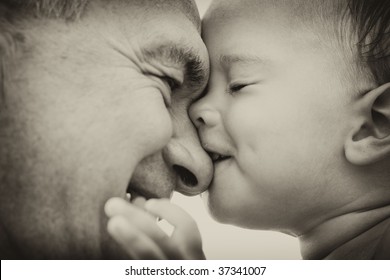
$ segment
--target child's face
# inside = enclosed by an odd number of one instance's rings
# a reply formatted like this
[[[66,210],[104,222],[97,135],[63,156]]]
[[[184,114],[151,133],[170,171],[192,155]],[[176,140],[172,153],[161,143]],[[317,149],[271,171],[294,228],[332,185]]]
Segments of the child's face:
[[[206,17],[203,28],[204,38],[210,55],[211,73],[207,94],[190,108],[191,119],[197,124],[202,143],[207,151],[227,156],[214,161],[215,176],[208,193],[208,204],[213,215],[220,221],[246,227],[289,230],[299,227],[304,220],[309,223],[316,223],[315,217],[327,213],[341,205],[347,189],[336,187],[333,183],[349,175],[341,175],[346,164],[342,159],[344,137],[348,130],[346,105],[349,101],[346,86],[339,74],[348,70],[335,54],[329,53],[315,34],[309,31],[290,26],[285,16],[274,11],[258,12],[255,17],[249,13],[241,15],[232,11],[223,17],[215,13]]]

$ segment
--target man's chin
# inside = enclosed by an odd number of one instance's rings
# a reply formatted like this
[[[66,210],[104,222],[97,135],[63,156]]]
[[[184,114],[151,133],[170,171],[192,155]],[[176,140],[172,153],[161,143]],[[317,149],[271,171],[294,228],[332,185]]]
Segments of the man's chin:
[[[107,234],[107,240],[101,240],[103,241],[102,250],[102,254],[99,258],[99,259],[110,260],[119,260],[130,259],[130,258],[124,250]]]
[[[108,219],[104,216],[101,220],[101,226],[99,236],[96,237],[100,239],[96,240],[97,249],[96,247],[95,254],[92,258],[95,259],[112,260],[116,260],[129,259],[129,257],[125,251],[121,247],[110,235],[107,229]]]

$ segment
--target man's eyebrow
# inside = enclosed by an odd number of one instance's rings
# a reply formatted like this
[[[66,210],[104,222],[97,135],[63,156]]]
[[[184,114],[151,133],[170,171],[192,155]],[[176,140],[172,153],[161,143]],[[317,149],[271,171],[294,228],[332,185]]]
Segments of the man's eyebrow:
[[[219,58],[219,62],[223,67],[227,67],[232,66],[230,65],[234,63],[251,64],[255,64],[253,63],[261,64],[265,64],[269,61],[267,60],[254,55],[244,54],[231,54],[227,55],[221,55]]]
[[[198,55],[196,50],[191,47],[184,46],[180,46],[173,44],[162,44],[143,48],[142,51],[143,55],[146,59],[155,60],[159,60],[163,63],[169,62],[173,64],[184,68],[184,81],[189,83],[189,87],[203,86],[207,82],[208,76],[208,71],[207,67],[201,57]]]

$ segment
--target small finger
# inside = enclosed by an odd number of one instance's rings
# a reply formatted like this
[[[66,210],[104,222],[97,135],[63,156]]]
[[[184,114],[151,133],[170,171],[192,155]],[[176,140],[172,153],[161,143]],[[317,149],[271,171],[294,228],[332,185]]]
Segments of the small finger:
[[[132,204],[133,204],[142,209],[143,209],[145,204],[147,200],[143,197],[141,196],[139,196],[137,197],[132,200]]]
[[[136,211],[140,210],[138,206],[133,204],[126,200],[122,198],[117,197],[113,197],[113,198],[108,199],[104,207],[104,210],[107,216],[109,217],[120,214],[123,212],[130,211]]]
[[[113,198],[108,200],[105,206],[105,211],[108,217],[112,217],[118,215],[125,217],[129,222],[131,224],[146,235],[155,242],[170,259],[176,259],[180,258],[180,251],[170,239],[170,238],[156,223],[156,218],[149,213],[131,204],[123,199],[117,198]]]
[[[197,228],[196,224],[192,217],[184,210],[180,207],[176,205],[171,203],[168,199],[149,199],[145,204],[145,209],[152,214],[157,216],[166,220],[175,227],[175,230],[181,230],[190,231]]]
[[[107,225],[107,229],[109,233],[112,237],[127,253],[132,259],[166,259],[167,257],[160,249],[151,239],[136,228],[131,226],[125,217],[119,215],[111,218],[110,219]]]
[[[202,242],[199,230],[196,223],[190,215],[180,207],[171,203],[168,199],[150,199],[145,205],[145,209],[150,212],[166,220],[175,227],[172,237],[172,241],[180,248],[181,254],[182,257],[188,259],[204,259],[204,254],[202,248]]]
[[[165,235],[159,228],[156,224],[156,220],[154,216],[140,208],[122,199],[118,198],[113,198],[108,200],[105,206],[105,211],[108,217],[112,217],[116,215],[120,215],[125,217],[135,225],[139,228],[153,236],[160,238],[165,238]]]

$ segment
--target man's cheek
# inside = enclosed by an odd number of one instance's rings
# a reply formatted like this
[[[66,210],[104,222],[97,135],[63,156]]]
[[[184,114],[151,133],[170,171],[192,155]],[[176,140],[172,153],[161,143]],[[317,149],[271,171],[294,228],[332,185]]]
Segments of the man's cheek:
[[[142,97],[137,102],[137,112],[134,116],[136,122],[133,126],[134,128],[132,133],[137,142],[136,147],[139,152],[142,152],[143,157],[150,155],[162,149],[171,139],[173,131],[173,127],[170,110],[166,107],[160,92],[154,88],[144,89]]]

